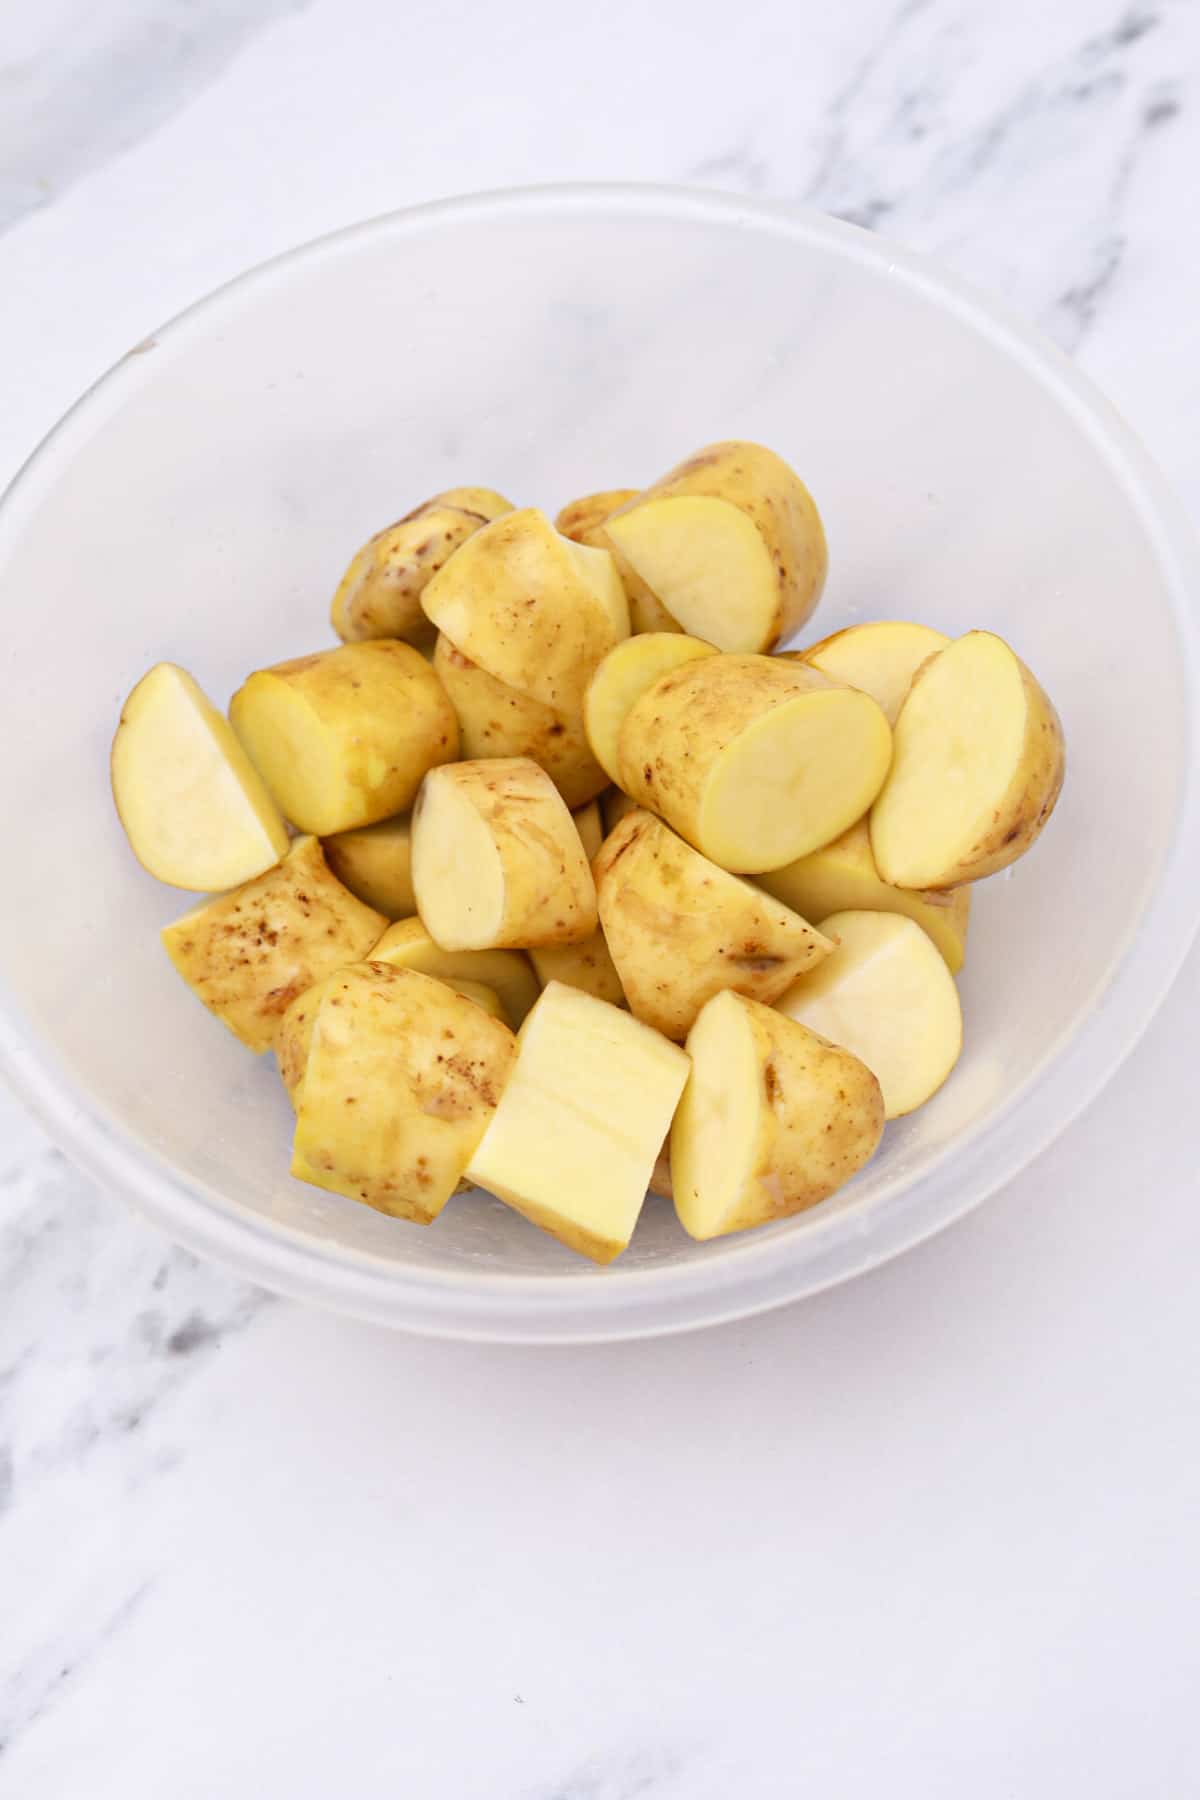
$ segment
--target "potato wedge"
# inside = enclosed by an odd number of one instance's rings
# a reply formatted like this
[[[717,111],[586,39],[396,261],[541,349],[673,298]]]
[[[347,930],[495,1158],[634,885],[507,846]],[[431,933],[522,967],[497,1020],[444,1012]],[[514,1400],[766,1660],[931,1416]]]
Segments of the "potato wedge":
[[[868,822],[864,817],[834,841],[779,869],[764,873],[756,879],[766,891],[807,919],[820,920],[835,912],[863,910],[901,914],[915,921],[936,945],[952,974],[958,974],[964,961],[970,910],[970,887],[924,891],[890,886],[879,874],[872,854]]]
[[[413,879],[420,918],[436,942],[446,950],[477,950],[579,943],[596,931],[598,919],[593,878],[570,812],[547,774],[528,758],[460,762],[431,771],[421,789],[413,815]]]
[[[622,725],[636,702],[666,673],[689,662],[717,655],[714,647],[679,632],[654,632],[627,638],[607,654],[593,675],[584,701],[584,724],[592,752],[612,782],[620,783],[620,767],[618,749]]]
[[[611,1262],[629,1242],[646,1194],[648,1182],[689,1070],[685,1054],[625,1012],[578,990],[555,982],[546,987],[518,1036],[517,1062],[496,1111],[467,1167],[467,1176],[567,1245],[600,1263]]]
[[[412,645],[379,638],[288,661],[252,674],[233,697],[229,714],[235,731],[285,816],[302,831],[323,837],[369,824],[409,809],[426,770],[458,756],[458,724],[454,709],[430,665]]]
[[[605,834],[599,802],[593,799],[586,807],[574,809],[572,815],[586,856],[590,862],[600,848]]]
[[[823,1201],[845,1184],[874,1155],[884,1127],[884,1104],[878,1080],[859,1059],[769,1007],[727,990],[706,1003],[686,1041],[692,1069],[670,1133],[670,1162],[676,1212],[688,1235],[703,1241],[788,1216]]]
[[[800,652],[792,653],[837,681],[869,693],[882,708],[890,725],[894,724],[916,671],[928,657],[937,653],[952,641],[944,634],[924,625],[902,621],[880,621],[856,625],[839,631]]]
[[[635,634],[649,632],[680,632],[682,628],[620,553],[604,538],[602,527],[611,514],[636,498],[639,489],[615,489],[587,495],[565,506],[556,517],[555,528],[565,536],[587,546],[608,549],[612,555],[628,599],[631,631]]]
[[[439,635],[432,663],[455,708],[460,723],[461,755],[468,760],[526,755],[546,770],[570,807],[580,807],[603,789],[608,777],[593,756],[584,728],[582,710],[570,716],[503,684]]]
[[[393,924],[370,950],[370,960],[413,969],[457,988],[469,981],[497,992],[505,1017],[515,1031],[539,996],[539,983],[525,953],[513,950],[451,951],[438,947],[419,918],[415,917]]]
[[[418,645],[432,642],[434,631],[422,609],[420,596],[431,578],[480,526],[513,510],[510,503],[495,491],[481,488],[458,488],[439,493],[372,537],[357,552],[339,583],[331,608],[331,623],[336,634],[345,641],[381,638],[403,639]]]
[[[816,606],[825,580],[828,558],[821,518],[808,490],[784,460],[762,446],[734,440],[713,445],[693,455],[611,515],[599,529],[599,537],[621,557],[684,631],[724,650],[745,653],[767,651],[805,622]]]
[[[494,1113],[515,1062],[516,1042],[508,1028],[444,984],[410,970],[369,963],[337,973],[316,1012],[297,1110],[292,1170],[299,1178],[394,1216],[426,1225],[436,1218],[459,1182]]]
[[[615,567],[607,551],[581,546],[556,533],[544,513],[530,507],[504,515],[473,535],[425,588],[421,601],[428,618],[460,652],[503,683],[560,712],[578,717],[592,672],[610,648],[629,634],[628,604]]]
[[[328,865],[348,889],[364,902],[393,920],[411,917],[416,911],[411,876],[411,818],[407,814],[380,821],[373,825],[338,833],[322,840]]]
[[[615,969],[634,1015],[669,1038],[683,1040],[703,1006],[715,993],[727,988],[771,1003],[800,975],[829,954],[833,946],[803,919],[759,889],[716,866],[648,812],[638,810],[623,819],[604,844],[593,865],[601,921]]]
[[[598,930],[583,942],[571,945],[552,945],[530,948],[529,956],[539,980],[546,987],[553,981],[575,988],[616,1006],[626,1006],[626,996],[602,930]]]
[[[203,892],[231,888],[255,877],[280,861],[290,844],[285,821],[225,717],[211,703],[190,674],[172,663],[158,663],[143,676],[125,701],[111,749],[111,782],[115,806],[134,854],[148,872],[168,885]]]
[[[383,916],[354,897],[328,869],[317,838],[309,836],[296,839],[283,862],[250,883],[202,903],[162,930],[162,941],[173,964],[204,1005],[249,1048],[260,1053],[272,1047],[281,1019],[293,1000],[325,975],[363,958],[387,925]]]
[[[822,920],[820,930],[837,945],[826,961],[798,979],[775,1004],[779,1011],[858,1057],[877,1077],[882,1092],[886,1119],[901,1117],[925,1103],[947,1079],[961,1054],[963,1031],[961,1006],[955,982],[937,948],[914,921],[895,913],[844,911]]]
[[[892,769],[871,813],[870,832],[874,858],[883,879],[903,888],[944,889],[991,875],[1015,862],[1036,840],[1057,803],[1065,772],[1065,742],[1056,710],[1034,676],[1003,640],[985,631],[972,631],[923,664],[897,719]]]
[[[749,874],[780,867],[839,836],[867,810],[886,777],[891,754],[891,733],[880,707],[864,693],[835,684],[814,669],[779,657],[721,655],[689,662],[663,676],[631,707],[619,738],[620,787],[641,804],[660,815],[693,846],[725,869]]]

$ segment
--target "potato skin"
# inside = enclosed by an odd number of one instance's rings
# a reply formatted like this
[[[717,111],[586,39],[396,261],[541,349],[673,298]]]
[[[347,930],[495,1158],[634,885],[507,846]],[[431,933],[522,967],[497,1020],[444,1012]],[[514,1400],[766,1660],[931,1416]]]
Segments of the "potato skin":
[[[596,531],[613,512],[636,497],[639,490],[632,488],[619,488],[611,490],[604,490],[582,496],[564,505],[555,517],[554,526],[561,534],[589,547],[601,547]]]
[[[347,642],[379,638],[403,639],[418,646],[432,642],[434,632],[421,607],[421,595],[429,581],[463,543],[487,522],[512,510],[511,503],[490,489],[458,488],[439,493],[371,537],[354,556],[340,582],[331,607],[331,623],[338,636]]]
[[[327,862],[335,875],[358,898],[393,920],[410,917],[416,912],[411,880],[411,823],[407,815],[334,835],[322,841]]]

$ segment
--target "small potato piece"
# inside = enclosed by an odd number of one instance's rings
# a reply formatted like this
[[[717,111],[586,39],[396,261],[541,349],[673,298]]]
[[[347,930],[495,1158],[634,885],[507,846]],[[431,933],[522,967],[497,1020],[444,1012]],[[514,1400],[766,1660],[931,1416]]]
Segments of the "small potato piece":
[[[669,1038],[683,1040],[704,1003],[725,987],[771,1003],[800,975],[829,953],[833,946],[804,920],[760,890],[707,860],[650,813],[638,810],[625,818],[607,839],[594,863],[600,918],[616,970],[633,1014]]]
[[[599,802],[593,799],[587,806],[574,810],[572,815],[586,856],[590,863],[603,842],[604,830]]]
[[[897,720],[892,769],[870,815],[871,847],[882,878],[906,888],[944,889],[991,875],[1013,863],[1033,845],[1057,803],[1065,774],[1065,750],[1062,728],[1052,703],[1033,675],[1003,640],[985,631],[971,631],[922,665]]]
[[[317,1008],[297,1111],[292,1173],[318,1187],[363,1202],[387,1214],[425,1225],[435,1219],[456,1187],[494,1113],[515,1060],[516,1042],[508,1028],[442,983],[409,970],[371,963],[337,973]]]
[[[631,812],[639,810],[639,803],[619,789],[614,787],[608,790],[600,802],[603,815],[606,836],[612,833],[623,818]]]
[[[725,869],[748,874],[781,867],[840,835],[867,810],[886,777],[891,754],[891,733],[880,707],[864,693],[834,684],[816,670],[782,658],[724,655],[689,662],[664,676],[631,707],[619,739],[620,787],[641,804],[660,815],[693,846]]]
[[[607,551],[580,546],[556,532],[539,509],[527,508],[504,515],[473,535],[425,588],[421,601],[428,618],[459,651],[506,685],[566,715],[578,717],[592,672],[610,648],[629,634],[628,604],[615,567]]]
[[[416,912],[411,876],[411,820],[408,814],[380,821],[373,825],[338,833],[323,840],[323,849],[330,868],[350,891],[366,903],[393,920],[409,917]]]
[[[872,856],[868,823],[865,817],[834,841],[784,867],[758,876],[759,883],[767,892],[808,919],[820,920],[835,912],[858,910],[901,914],[915,921],[935,943],[952,974],[957,974],[963,965],[970,910],[970,888],[922,891],[892,886],[882,880]]]
[[[673,1201],[674,1195],[670,1161],[670,1142],[669,1134],[660,1151],[648,1184],[649,1192]]]
[[[526,755],[546,770],[570,807],[579,807],[601,791],[608,778],[592,754],[584,729],[582,709],[570,716],[503,684],[439,635],[433,659],[435,670],[453,704],[460,722],[461,754],[467,760]]]
[[[298,658],[252,674],[233,697],[229,713],[234,728],[285,816],[301,830],[325,836],[372,823],[410,808],[425,771],[458,756],[458,724],[452,705],[428,662],[410,645],[390,640],[372,640]]]
[[[554,521],[554,527],[560,533],[576,542],[586,545],[594,545],[596,531],[614,511],[635,498],[639,490],[634,487],[600,491],[582,496],[561,508]]]
[[[900,621],[880,621],[847,628],[798,653],[800,659],[839,682],[870,694],[881,707],[893,727],[916,671],[926,659],[947,646],[951,640],[941,632],[915,623]]]
[[[555,521],[555,528],[574,541],[588,546],[609,549],[628,599],[631,632],[681,632],[681,627],[611,542],[606,541],[602,528],[610,515],[636,498],[639,489],[616,489],[588,495],[562,508]]]
[[[455,763],[431,772],[422,787],[413,816],[413,879],[420,918],[436,942],[445,950],[477,950],[580,943],[596,930],[598,921],[594,882],[571,814],[547,774],[527,758]]]
[[[418,645],[433,641],[433,630],[422,609],[420,597],[430,579],[462,544],[486,523],[512,510],[511,503],[490,489],[459,488],[437,494],[388,527],[372,536],[353,558],[337,589],[331,608],[332,629],[345,641],[381,638],[403,639]]]
[[[962,1052],[962,1014],[956,985],[940,953],[916,922],[895,913],[844,911],[823,920],[819,929],[837,945],[825,962],[799,979],[776,1003],[779,1011],[857,1056],[878,1077],[888,1120],[919,1108],[946,1080]]]
[[[286,825],[263,781],[226,720],[187,672],[172,663],[158,663],[142,677],[125,702],[110,753],[113,800],[134,854],[148,872],[169,885],[203,892],[232,888],[266,871],[286,854],[289,841]]]
[[[655,1160],[688,1074],[685,1054],[621,1010],[576,989],[553,982],[544,991],[520,1032],[516,1064],[497,1110],[468,1166],[467,1176],[573,1249],[603,1264],[613,1260],[628,1244],[640,1213]]]
[[[873,1156],[884,1127],[884,1104],[878,1080],[859,1059],[772,1009],[730,991],[710,999],[690,1032],[686,1047],[693,1067],[670,1133],[670,1163],[676,1211],[686,1232],[703,1241],[791,1215],[831,1196]]]
[[[784,460],[762,446],[732,440],[713,445],[693,455],[609,517],[598,534],[627,563],[684,631],[730,652],[766,652],[805,622],[817,604],[827,571],[827,549],[819,513],[806,487]]]
[[[611,781],[619,783],[620,769],[618,749],[621,729],[632,707],[662,676],[688,662],[717,655],[714,647],[681,633],[653,632],[628,638],[613,648],[600,664],[590,682],[584,704],[584,722],[591,750]]]
[[[529,956],[539,980],[545,987],[555,980],[618,1006],[626,1005],[626,997],[603,932],[599,929],[584,941],[573,945],[554,945],[530,949]]]
[[[387,923],[383,916],[354,897],[329,870],[316,837],[297,838],[281,864],[249,883],[202,903],[162,930],[162,941],[176,969],[208,1009],[251,1049],[259,1053],[272,1047],[282,1017],[293,1000],[327,974],[364,957]]]
[[[496,991],[506,1018],[515,1030],[538,998],[539,984],[525,954],[512,950],[452,951],[438,947],[418,917],[393,924],[370,950],[370,959],[412,969],[457,987],[468,981]]]

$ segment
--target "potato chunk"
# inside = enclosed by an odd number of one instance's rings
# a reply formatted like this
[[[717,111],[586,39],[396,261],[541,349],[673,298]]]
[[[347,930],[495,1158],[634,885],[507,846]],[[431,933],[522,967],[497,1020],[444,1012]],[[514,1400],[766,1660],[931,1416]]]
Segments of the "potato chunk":
[[[726,870],[750,873],[781,867],[841,834],[867,810],[886,777],[891,754],[891,733],[880,707],[864,693],[835,684],[814,669],[779,657],[722,655],[686,663],[660,678],[632,707],[620,731],[621,788],[641,804],[659,814],[692,845]]]
[[[707,860],[650,813],[637,811],[624,818],[604,844],[594,866],[600,916],[616,970],[633,1014],[671,1039],[684,1039],[706,1001],[726,987],[768,1002],[777,999],[798,976],[828,954],[833,946],[803,919],[760,890]]]
[[[867,1162],[876,1149],[884,1127],[884,1103],[877,1078],[859,1059],[771,1008],[727,990],[707,1002],[686,1041],[692,1069],[670,1133],[670,1167],[676,1212],[691,1237],[705,1240],[790,1216],[831,1196]]]
[[[652,632],[628,638],[609,652],[597,669],[589,685],[584,706],[584,720],[589,743],[596,758],[612,782],[620,782],[619,742],[621,729],[632,707],[662,676],[684,664],[718,654],[712,646],[678,632]]]
[[[913,678],[922,663],[952,641],[942,633],[922,625],[903,621],[880,621],[856,625],[836,633],[794,655],[836,680],[870,694],[882,708],[890,725],[894,725]]]
[[[417,645],[432,642],[434,632],[421,607],[421,595],[428,582],[466,540],[488,522],[513,510],[510,503],[495,491],[482,488],[455,488],[435,495],[399,520],[371,537],[354,556],[336,591],[331,610],[332,629],[345,641],[384,638],[404,639]]]
[[[922,665],[897,718],[893,764],[869,820],[872,849],[880,874],[893,885],[938,890],[979,879],[1009,866],[1033,845],[1057,803],[1065,772],[1064,738],[1058,715],[1034,676],[1003,640],[985,631],[971,631]]]
[[[322,841],[327,862],[334,873],[358,898],[393,920],[409,917],[416,913],[411,874],[411,820],[408,814],[380,821],[375,824],[335,834]]]
[[[612,543],[604,537],[603,526],[612,513],[637,498],[637,489],[614,489],[586,495],[562,508],[555,520],[555,528],[564,535],[583,545],[606,549],[611,553],[628,600],[631,632],[635,633],[662,632],[679,632],[682,628]]]
[[[853,1053],[876,1075],[882,1089],[886,1119],[898,1118],[925,1103],[947,1079],[962,1052],[962,1010],[954,980],[937,948],[914,921],[891,912],[845,911],[822,920],[821,931],[837,945],[824,963],[798,979],[776,1003],[779,1011]]]
[[[172,963],[205,1006],[254,1052],[271,1049],[282,1017],[293,999],[331,971],[365,957],[388,921],[357,899],[329,871],[316,837],[297,838],[281,863],[253,881],[199,905],[165,928],[161,937]]]
[[[175,664],[159,663],[142,677],[124,704],[111,751],[111,782],[116,808],[135,856],[148,872],[169,885],[201,892],[231,888],[260,874],[284,857],[289,841],[284,820],[225,717],[213,706],[193,678]]]
[[[458,755],[458,726],[453,707],[428,662],[411,645],[389,640],[370,640],[291,660],[252,674],[234,696],[230,709],[231,723],[285,816],[303,831],[325,836],[369,824],[410,808],[425,771]]]
[[[459,987],[462,982],[473,982],[496,991],[508,1022],[516,1030],[537,999],[540,987],[527,957],[520,951],[499,949],[478,951],[448,950],[437,945],[420,919],[416,917],[393,924],[372,948],[369,959],[409,968]]]
[[[442,983],[409,970],[369,963],[337,974],[322,997],[314,1019],[297,1112],[291,1173],[314,1185],[367,1204],[393,1216],[426,1225],[436,1217],[454,1191],[495,1110],[515,1060],[516,1042],[508,1028]]]
[[[576,989],[551,982],[522,1027],[515,1068],[495,1114],[467,1167],[467,1175],[534,1223],[597,1262],[608,1263],[627,1246],[638,1218],[656,1158],[688,1074],[685,1053],[622,1011]]]
[[[578,543],[589,545],[593,543],[595,532],[614,511],[635,498],[639,490],[632,487],[600,491],[582,496],[563,506],[555,517],[554,526],[558,532]]]
[[[446,950],[477,950],[577,943],[593,934],[598,922],[593,877],[571,814],[547,774],[527,758],[456,763],[430,772],[422,787],[413,816],[413,879],[420,918],[436,942]]]

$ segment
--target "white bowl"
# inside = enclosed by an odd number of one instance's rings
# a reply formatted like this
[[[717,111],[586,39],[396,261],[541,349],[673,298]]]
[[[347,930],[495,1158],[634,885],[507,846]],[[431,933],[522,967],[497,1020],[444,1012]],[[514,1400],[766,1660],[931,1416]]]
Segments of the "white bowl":
[[[883,240],[825,218],[706,195],[645,188],[562,188],[460,199],[361,225],[260,268],[201,303],[130,355],[79,403],[36,454],[0,507],[5,687],[0,732],[5,903],[0,952],[0,1049],[12,1077],[70,1155],[193,1248],[266,1285],[384,1323],[442,1334],[533,1341],[637,1336],[738,1316],[813,1291],[887,1259],[970,1209],[1041,1151],[1097,1091],[1149,1021],[1183,956],[1197,920],[1197,549],[1183,515],[1127,428],[1064,358],[995,307]],[[289,1109],[269,1058],[254,1060],[199,1006],[166,963],[157,929],[190,902],[142,874],[126,847],[108,796],[107,749],[122,698],[147,664],[171,657],[223,700],[250,668],[329,643],[327,604],[347,555],[374,529],[440,486],[479,481],[552,509],[581,491],[647,480],[693,447],[727,435],[766,441],[798,467],[824,510],[833,564],[814,635],[869,617],[914,617],[952,633],[984,625],[1012,640],[1061,708],[1069,746],[1068,784],[1050,830],[1013,876],[978,891],[963,989],[967,1049],[949,1085],[915,1118],[891,1126],[875,1162],[835,1201],[776,1227],[700,1247],[652,1199],[628,1253],[610,1270],[591,1268],[484,1195],[456,1200],[433,1230],[416,1230],[288,1178]]]

